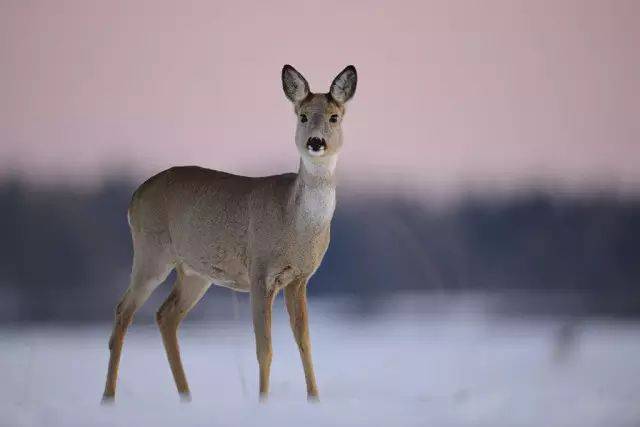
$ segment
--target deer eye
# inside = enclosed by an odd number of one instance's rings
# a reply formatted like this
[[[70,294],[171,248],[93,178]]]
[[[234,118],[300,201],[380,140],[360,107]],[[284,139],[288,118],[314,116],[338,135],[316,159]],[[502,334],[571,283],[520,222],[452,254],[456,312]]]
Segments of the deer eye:
[[[304,123],[308,121],[308,119],[306,115],[307,114],[301,114],[300,117],[301,122]]]
[[[330,120],[329,118],[330,122],[335,123],[338,121],[338,115],[334,114],[335,115],[331,115]]]

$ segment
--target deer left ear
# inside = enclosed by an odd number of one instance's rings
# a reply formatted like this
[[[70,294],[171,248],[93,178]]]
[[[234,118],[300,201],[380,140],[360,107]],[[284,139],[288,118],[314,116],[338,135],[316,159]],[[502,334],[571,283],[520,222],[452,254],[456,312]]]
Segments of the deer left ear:
[[[295,103],[302,101],[309,95],[310,91],[308,83],[304,77],[296,70],[292,66],[287,64],[282,68],[282,79],[283,89],[287,98],[291,101]]]
[[[355,68],[353,65],[349,65],[342,71],[338,75],[333,81],[331,85],[330,91],[331,97],[340,103],[345,103],[352,98],[355,93],[357,82],[357,73]]]

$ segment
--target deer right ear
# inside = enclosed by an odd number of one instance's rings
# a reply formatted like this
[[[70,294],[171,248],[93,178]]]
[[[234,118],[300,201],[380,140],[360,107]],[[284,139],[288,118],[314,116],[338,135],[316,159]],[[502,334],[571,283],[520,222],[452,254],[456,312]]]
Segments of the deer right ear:
[[[333,99],[343,104],[350,100],[353,96],[355,92],[357,83],[357,73],[355,68],[352,64],[343,69],[333,81],[330,88],[330,94]]]
[[[292,66],[287,64],[282,68],[282,79],[283,89],[287,98],[291,101],[295,103],[302,101],[309,95],[310,91],[308,83],[304,77],[296,70]]]

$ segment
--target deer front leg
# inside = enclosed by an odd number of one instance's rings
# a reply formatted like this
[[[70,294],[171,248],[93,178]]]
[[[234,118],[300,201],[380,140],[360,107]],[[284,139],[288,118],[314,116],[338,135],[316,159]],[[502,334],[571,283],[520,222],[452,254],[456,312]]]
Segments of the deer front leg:
[[[291,328],[298,346],[303,366],[307,388],[307,395],[309,400],[318,400],[318,391],[312,361],[308,324],[307,301],[306,294],[307,282],[306,278],[296,280],[290,284],[285,289],[285,297],[287,309],[289,313]]]
[[[269,388],[269,380],[272,357],[271,330],[272,305],[275,294],[274,287],[269,285],[265,280],[262,279],[257,281],[252,285],[251,294],[252,311],[256,344],[256,350],[259,367],[259,392],[261,401],[267,398]]]

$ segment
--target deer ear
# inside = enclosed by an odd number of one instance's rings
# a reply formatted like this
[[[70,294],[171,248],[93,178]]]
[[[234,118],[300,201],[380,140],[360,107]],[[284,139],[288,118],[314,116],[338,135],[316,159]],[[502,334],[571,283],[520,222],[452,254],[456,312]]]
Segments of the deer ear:
[[[342,71],[338,75],[333,81],[331,85],[330,92],[332,98],[341,103],[345,103],[352,98],[355,93],[357,82],[357,73],[355,68],[353,65],[349,65]]]
[[[287,98],[294,103],[299,102],[306,98],[310,94],[310,89],[308,83],[304,77],[296,70],[292,66],[287,64],[282,68],[282,79],[283,89]]]

